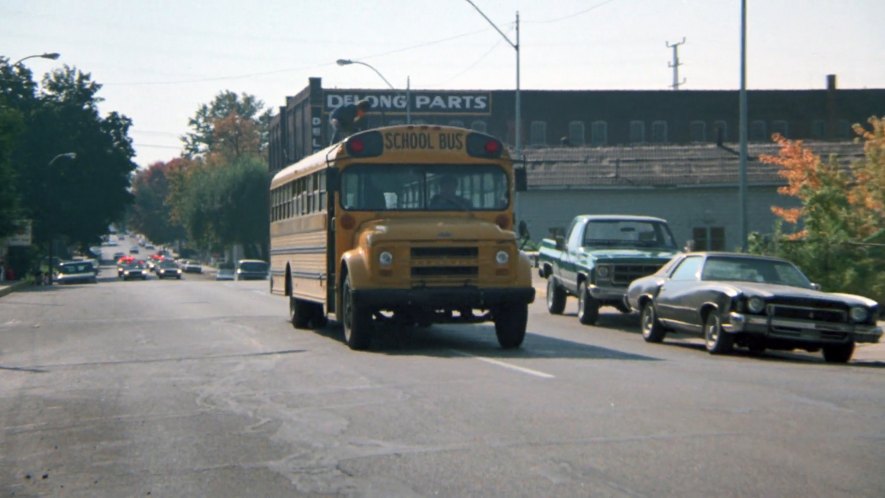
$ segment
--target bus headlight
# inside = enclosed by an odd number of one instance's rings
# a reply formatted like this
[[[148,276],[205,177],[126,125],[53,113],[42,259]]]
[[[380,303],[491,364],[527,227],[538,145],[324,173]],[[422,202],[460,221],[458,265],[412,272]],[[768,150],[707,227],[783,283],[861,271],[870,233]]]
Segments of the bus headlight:
[[[852,321],[859,323],[864,322],[868,317],[868,312],[866,308],[860,306],[856,306],[851,308],[849,314]]]
[[[393,256],[391,252],[387,251],[382,251],[379,255],[378,262],[379,260],[380,265],[385,266],[390,266],[393,261]]]
[[[495,258],[496,262],[500,265],[504,265],[508,263],[510,257],[508,252],[503,250],[499,250],[496,254]]]

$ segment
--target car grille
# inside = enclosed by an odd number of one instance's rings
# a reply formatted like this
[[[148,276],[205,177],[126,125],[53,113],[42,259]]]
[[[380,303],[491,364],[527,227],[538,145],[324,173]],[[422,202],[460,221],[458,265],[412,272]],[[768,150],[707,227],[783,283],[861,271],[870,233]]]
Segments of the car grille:
[[[613,265],[613,275],[612,280],[614,284],[625,286],[634,280],[654,273],[663,265],[663,262],[651,264],[617,264]]]
[[[781,318],[819,322],[838,323],[847,323],[847,313],[844,309],[810,306],[804,306],[785,304],[769,304],[767,311],[768,315],[777,318]]]
[[[479,248],[475,246],[434,246],[430,247],[412,247],[410,253],[410,273],[413,285],[449,285],[456,284],[460,285],[476,283],[479,276]]]

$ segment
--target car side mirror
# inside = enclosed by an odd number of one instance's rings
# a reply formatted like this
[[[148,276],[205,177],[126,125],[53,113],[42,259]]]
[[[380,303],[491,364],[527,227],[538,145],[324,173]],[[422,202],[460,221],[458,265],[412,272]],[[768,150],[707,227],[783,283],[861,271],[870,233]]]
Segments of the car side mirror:
[[[556,235],[554,239],[555,241],[556,249],[560,250],[564,250],[565,248],[565,240],[564,236],[560,235]]]
[[[819,291],[822,289],[821,285],[818,283],[812,282],[811,284],[811,288],[814,290]]]

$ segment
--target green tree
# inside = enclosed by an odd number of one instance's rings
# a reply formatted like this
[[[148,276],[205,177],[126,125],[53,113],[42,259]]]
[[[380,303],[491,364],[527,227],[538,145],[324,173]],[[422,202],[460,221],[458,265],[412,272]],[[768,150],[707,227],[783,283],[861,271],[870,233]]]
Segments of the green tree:
[[[218,94],[211,103],[201,105],[193,118],[189,119],[189,126],[194,130],[182,137],[185,147],[185,155],[191,159],[211,153],[224,154],[228,157],[237,157],[248,154],[263,154],[267,149],[270,118],[270,110],[262,111],[264,105],[262,101],[251,95],[245,93],[238,95],[231,91],[227,90]]]
[[[92,81],[90,75],[66,66],[45,76],[39,93],[28,71],[20,67],[3,66],[0,70],[0,89],[7,104],[21,115],[22,131],[15,141],[10,156],[16,175],[15,185],[23,215],[33,220],[33,233],[37,244],[45,244],[51,237],[84,247],[96,243],[112,222],[120,220],[132,198],[128,190],[130,175],[136,166],[131,160],[134,153],[128,134],[131,122],[127,117],[114,112],[102,117],[98,109],[100,85]],[[77,154],[74,160],[61,159],[50,164],[57,155],[70,152]]]
[[[22,215],[19,209],[19,197],[15,187],[16,177],[11,161],[11,152],[23,127],[23,120],[19,112],[4,105],[5,98],[0,94],[0,239],[13,234],[22,220]]]

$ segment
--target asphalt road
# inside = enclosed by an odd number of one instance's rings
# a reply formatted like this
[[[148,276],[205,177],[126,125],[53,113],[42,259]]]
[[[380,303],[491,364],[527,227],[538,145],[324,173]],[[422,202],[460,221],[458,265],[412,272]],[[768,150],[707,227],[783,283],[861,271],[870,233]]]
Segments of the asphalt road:
[[[508,496],[885,496],[885,365],[878,361],[828,366],[817,355],[787,354],[709,356],[699,341],[679,338],[657,345],[642,342],[636,317],[605,308],[598,327],[580,326],[571,299],[564,316],[548,316],[541,299],[532,305],[527,339],[520,351],[500,351],[491,324],[382,331],[367,352],[349,351],[334,324],[318,331],[294,330],[286,320],[286,301],[267,293],[267,282],[215,282],[209,274],[176,280],[118,281],[108,266],[98,284],[24,289],[0,298],[0,496]]]

